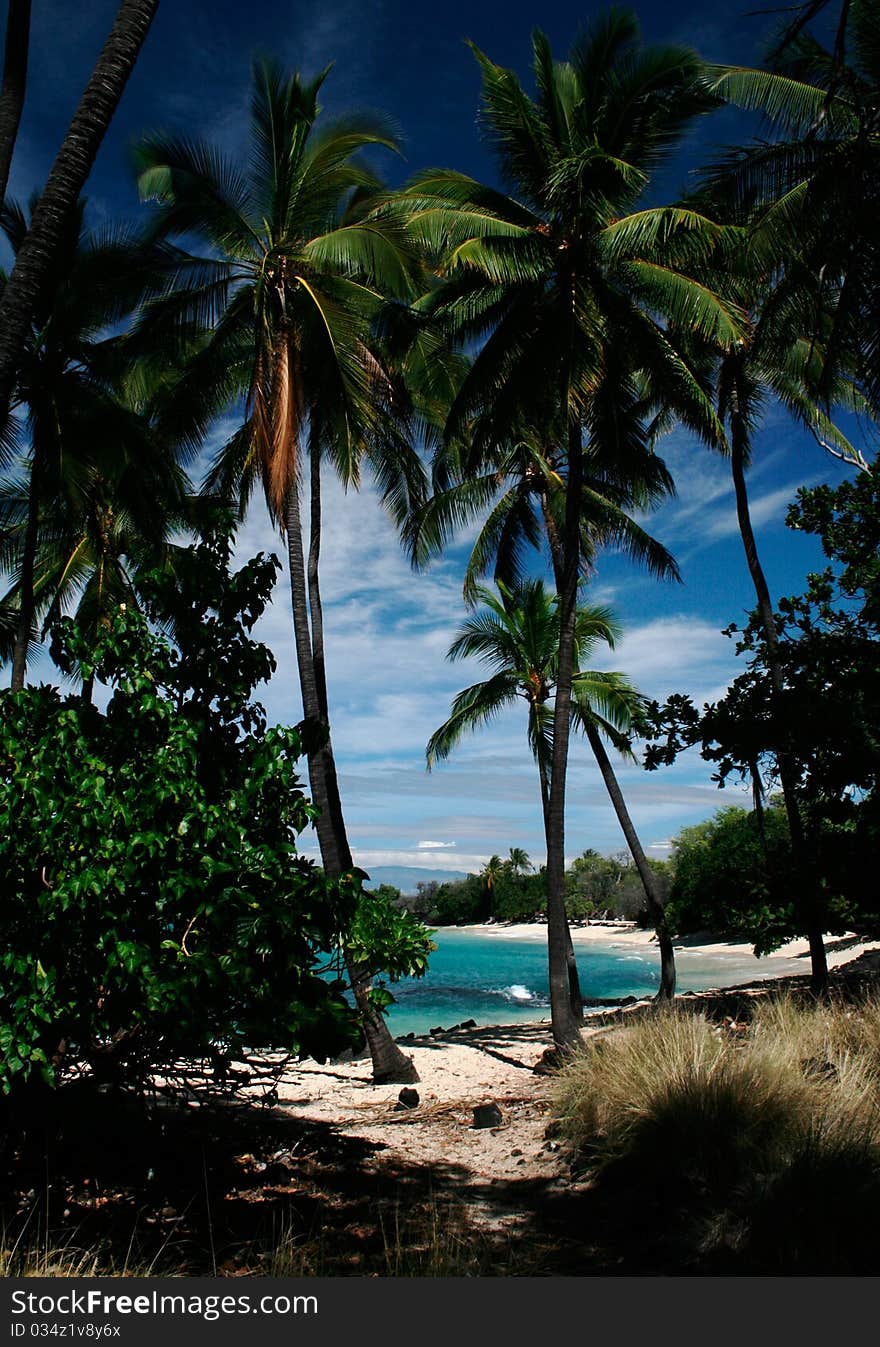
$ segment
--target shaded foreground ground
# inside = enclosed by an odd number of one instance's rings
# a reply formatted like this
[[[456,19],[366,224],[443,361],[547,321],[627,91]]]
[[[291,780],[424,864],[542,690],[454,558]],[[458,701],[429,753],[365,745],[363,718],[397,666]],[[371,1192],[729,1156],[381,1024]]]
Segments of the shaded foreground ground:
[[[416,1108],[396,1108],[398,1087],[372,1087],[368,1062],[298,1066],[281,1080],[278,1103],[268,1106],[161,1102],[147,1113],[126,1097],[94,1093],[83,1084],[65,1089],[55,1108],[9,1138],[3,1173],[2,1236],[9,1271],[122,1271],[170,1274],[535,1275],[680,1271],[655,1235],[641,1239],[637,1221],[652,1219],[640,1193],[614,1201],[572,1172],[569,1158],[554,1134],[549,1105],[550,1077],[533,1071],[550,1043],[548,1025],[531,1025],[453,1032],[409,1044],[421,1076]],[[681,1003],[720,1018],[745,1016],[752,998],[769,994],[765,983],[749,988],[688,995]],[[838,994],[849,995],[876,981],[879,954],[865,951],[833,975]],[[633,1006],[594,1018],[586,1032],[600,1033],[641,1011]],[[494,1103],[502,1120],[494,1127],[474,1128],[474,1107]],[[807,979],[785,979],[788,989],[803,991]]]

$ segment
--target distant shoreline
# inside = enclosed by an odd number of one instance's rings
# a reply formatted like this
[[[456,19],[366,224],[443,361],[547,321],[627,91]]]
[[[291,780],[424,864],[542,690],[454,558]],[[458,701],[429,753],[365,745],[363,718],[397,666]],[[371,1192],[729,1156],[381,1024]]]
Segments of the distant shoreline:
[[[772,953],[759,958],[754,955],[749,941],[724,939],[705,931],[697,935],[679,938],[674,941],[675,951],[704,956],[729,956],[753,962],[760,977],[772,976],[771,969],[782,961],[803,960],[807,972],[809,968],[809,946],[806,939],[801,938],[788,942]],[[636,949],[656,949],[656,940],[652,929],[644,929],[631,922],[591,922],[587,925],[571,924],[572,943],[576,946],[594,944],[614,944]],[[438,931],[457,931],[473,935],[517,939],[546,938],[546,922],[493,923],[437,927]],[[826,946],[829,968],[836,968],[868,950],[880,950],[880,941],[865,940],[851,931],[843,935],[826,937]]]

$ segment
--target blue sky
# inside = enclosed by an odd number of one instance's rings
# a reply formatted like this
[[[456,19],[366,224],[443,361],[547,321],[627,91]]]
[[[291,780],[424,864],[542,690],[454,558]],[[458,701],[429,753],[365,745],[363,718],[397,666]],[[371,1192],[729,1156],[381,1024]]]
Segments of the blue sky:
[[[328,480],[323,568],[331,720],[354,856],[362,866],[410,865],[459,870],[476,869],[492,853],[523,845],[535,861],[544,859],[537,781],[520,716],[513,710],[427,775],[424,765],[425,741],[447,714],[452,694],[481,675],[477,665],[447,665],[444,654],[464,613],[460,593],[467,538],[421,576],[412,573],[370,486],[346,495]],[[386,166],[392,182],[430,164],[445,164],[490,180],[494,172],[475,125],[480,82],[465,37],[527,78],[530,29],[540,21],[560,57],[598,5],[559,3],[547,6],[486,0],[480,5],[325,0],[321,5],[267,0],[250,7],[221,0],[164,0],[87,188],[94,220],[140,215],[128,168],[128,146],[140,132],[162,127],[205,136],[233,156],[246,146],[249,57],[260,49],[309,74],[334,61],[324,103],[330,115],[354,107],[377,107],[397,120],[407,156]],[[687,691],[698,701],[718,697],[737,670],[732,644],[720,631],[752,606],[726,465],[683,432],[674,432],[661,446],[679,492],[653,516],[648,527],[677,555],[685,583],[659,585],[613,554],[601,556],[589,598],[614,605],[626,635],[599,667],[623,670],[652,698]],[[24,198],[42,182],[116,10],[115,0],[92,0],[74,10],[61,0],[36,3],[28,95],[9,191]],[[757,441],[751,480],[753,517],[773,594],[802,590],[804,573],[822,562],[815,543],[784,529],[785,508],[800,485],[840,480],[844,470],[772,407]],[[720,795],[698,757],[654,774],[623,765],[619,774],[644,844],[661,857],[677,829],[707,816],[732,795]],[[756,63],[773,20],[681,0],[638,6],[647,39],[691,42],[708,60]],[[619,851],[624,843],[588,752],[576,745],[570,770],[566,852]],[[301,715],[284,576],[258,633],[275,651],[279,669],[263,698],[274,720],[295,722]],[[703,121],[663,179],[663,193],[673,197],[691,167],[738,135],[733,113]],[[239,537],[239,554],[282,549],[257,502]],[[231,416],[211,437],[216,445],[235,424]]]

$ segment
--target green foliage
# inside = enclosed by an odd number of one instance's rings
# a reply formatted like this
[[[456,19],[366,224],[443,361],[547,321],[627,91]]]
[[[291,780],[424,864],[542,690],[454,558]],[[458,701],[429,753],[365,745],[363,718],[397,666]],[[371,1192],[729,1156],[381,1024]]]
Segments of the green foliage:
[[[546,910],[546,891],[544,866],[535,874],[518,874],[509,860],[504,862],[491,896],[492,915],[497,919],[516,921],[531,920],[544,914]]]
[[[464,879],[445,882],[435,886],[419,886],[431,890],[423,895],[430,905],[425,917],[434,925],[456,925],[476,923],[486,920],[491,914],[490,893],[480,875],[469,875]]]
[[[667,911],[670,927],[681,933],[709,930],[743,936],[754,943],[756,955],[768,953],[790,937],[794,929],[794,907],[786,886],[791,869],[790,846],[786,816],[782,804],[775,801],[760,815],[737,806],[723,807],[711,819],[682,830],[674,840],[674,874]]]
[[[612,857],[603,856],[592,849],[588,849],[575,859],[565,873],[566,910],[571,919],[588,919],[608,916],[651,924],[646,908],[644,887],[631,857],[625,852]],[[671,867],[669,862],[649,860],[649,864],[657,877],[662,898],[668,886]]]
[[[877,552],[880,535],[880,488],[875,470],[833,489],[827,486],[801,491],[786,520],[790,527],[818,535],[831,565],[807,577],[807,591],[779,603],[781,691],[774,694],[762,630],[754,616],[742,631],[731,628],[748,666],[718,703],[697,710],[689,698],[679,695],[649,709],[657,737],[647,748],[646,764],[650,769],[672,761],[685,748],[698,744],[704,759],[715,764],[720,785],[733,775],[750,781],[759,801],[778,779],[779,756],[786,755],[795,768],[797,807],[802,818],[810,870],[817,879],[826,930],[840,929],[842,922],[874,924],[879,910],[871,879],[880,829],[880,609]],[[711,843],[711,887],[699,898],[696,880],[682,899],[688,867],[696,864],[695,829],[681,834],[688,860],[681,851],[673,901],[689,924],[715,900],[717,917],[697,923],[748,931],[763,949],[803,931],[785,884],[787,833],[780,808],[766,809],[767,850],[761,843],[759,817],[743,821],[737,811],[723,813],[724,827],[701,825]]]
[[[601,856],[592,849],[587,849],[583,854],[575,859],[565,874],[566,909],[570,918],[580,919],[598,916],[612,909],[625,868],[619,859]]]
[[[350,960],[372,976],[386,975],[392,983],[403,977],[419,978],[426,972],[430,953],[436,947],[430,939],[431,931],[419,920],[399,905],[400,891],[389,885],[380,885],[374,890],[360,889],[353,919],[345,928],[345,944]],[[371,991],[371,998],[378,1009],[384,1009],[393,1002],[393,996],[383,987],[373,987]],[[365,878],[364,872],[356,871],[355,877]]]
[[[278,562],[259,556],[232,577],[227,572],[230,544],[218,539],[189,549],[174,581],[159,573],[146,586],[151,616],[176,632],[174,646],[142,614],[120,607],[92,647],[71,620],[57,624],[54,653],[62,668],[89,667],[113,689],[105,713],[49,686],[1,695],[0,882],[4,945],[0,956],[2,1084],[6,1091],[36,1072],[51,1081],[83,1061],[101,1076],[138,1078],[183,1056],[211,1056],[220,1069],[246,1049],[271,1047],[324,1057],[352,1041],[354,1020],[338,988],[319,975],[318,951],[330,949],[355,906],[359,884],[355,878],[329,886],[315,865],[297,855],[296,838],[314,816],[296,777],[300,735],[289,728],[267,728],[263,709],[250,699],[255,684],[275,668],[271,653],[247,636],[269,597]]]

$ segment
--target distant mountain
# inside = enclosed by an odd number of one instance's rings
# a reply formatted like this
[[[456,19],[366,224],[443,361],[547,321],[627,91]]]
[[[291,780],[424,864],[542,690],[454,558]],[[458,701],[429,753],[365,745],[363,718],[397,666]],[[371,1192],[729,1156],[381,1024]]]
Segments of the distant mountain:
[[[369,869],[370,879],[365,885],[366,888],[374,888],[382,884],[388,884],[400,889],[403,894],[415,894],[417,883],[441,882],[465,878],[467,873],[462,871],[434,869],[410,866],[376,866]]]

